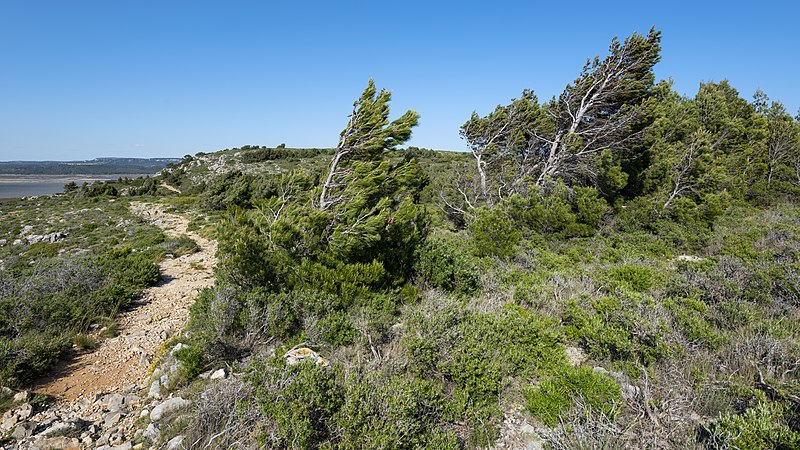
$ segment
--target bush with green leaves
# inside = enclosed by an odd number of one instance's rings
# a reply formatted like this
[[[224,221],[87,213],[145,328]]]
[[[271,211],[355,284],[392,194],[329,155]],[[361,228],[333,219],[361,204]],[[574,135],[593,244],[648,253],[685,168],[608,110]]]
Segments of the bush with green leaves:
[[[752,449],[791,449],[800,448],[800,430],[797,425],[798,417],[797,411],[792,411],[792,407],[776,402],[762,401],[753,407],[746,409],[742,414],[728,414],[712,421],[705,428],[701,436],[708,448],[718,450],[731,448]]]
[[[417,270],[424,282],[430,286],[462,294],[469,294],[475,292],[480,287],[480,267],[477,260],[472,256],[468,248],[468,242],[456,235],[442,233],[429,235],[426,240],[424,245],[419,249],[416,261]]]
[[[568,188],[562,181],[547,189],[532,187],[530,192],[525,196],[516,194],[510,197],[504,206],[510,215],[518,225],[534,233],[547,235],[554,234],[562,237],[591,236],[597,232],[600,222],[608,207],[607,203],[594,188],[577,186]]]
[[[408,329],[403,340],[405,351],[410,362],[409,371],[417,376],[432,380],[443,380],[453,388],[449,411],[455,420],[469,421],[473,441],[485,445],[492,440],[498,415],[497,400],[512,377],[531,379],[549,374],[566,365],[566,354],[560,342],[561,337],[555,322],[521,307],[509,304],[498,313],[477,313],[469,311],[457,302],[440,305],[424,305],[413,313],[406,322]]]
[[[589,367],[574,367],[570,366],[559,371],[556,375],[541,382],[538,386],[529,388],[525,393],[528,411],[535,417],[539,419],[547,426],[554,427],[560,423],[560,418],[566,414],[579,402],[592,413],[601,414],[613,420],[617,415],[622,404],[622,399],[619,386],[611,377],[604,373],[596,371]]]
[[[378,372],[353,379],[346,386],[345,401],[336,417],[337,426],[341,431],[342,440],[336,448],[347,449],[376,448],[415,449],[427,448],[434,449],[462,449],[452,424],[446,422],[446,396],[439,384],[435,382],[400,374]]]
[[[320,448],[335,437],[334,418],[344,402],[344,393],[342,387],[337,383],[335,372],[311,363],[306,362],[293,366],[288,366],[278,357],[269,362],[255,361],[248,372],[248,380],[255,388],[255,397],[264,417],[267,421],[261,424],[260,445],[269,448]]]
[[[184,381],[193,379],[195,377],[205,370],[205,365],[206,361],[203,349],[197,346],[190,344],[181,348],[174,352],[174,357],[181,363],[180,365],[179,378]]]
[[[286,365],[280,355],[266,360],[256,360],[249,366],[246,378],[248,383],[253,386],[254,399],[260,410],[258,429],[254,437],[260,446],[267,448],[328,448],[349,449],[372,448],[421,449],[461,449],[465,446],[458,433],[459,426],[449,415],[449,403],[441,385],[433,381],[409,376],[389,367],[377,371],[346,374],[341,367],[324,368],[307,361],[291,366]]]
[[[647,292],[653,285],[654,272],[652,268],[644,265],[626,264],[618,265],[611,268],[608,275],[609,282],[614,286],[619,286],[635,291],[633,292],[642,293]]]
[[[492,209],[484,208],[477,211],[475,219],[470,226],[473,247],[477,255],[482,257],[493,256],[506,260],[512,258],[522,235],[515,223],[499,208]]]
[[[709,307],[702,300],[687,298],[670,298],[665,301],[664,306],[673,314],[673,319],[678,327],[684,334],[691,343],[704,346],[711,349],[719,347],[723,340],[722,336],[715,330],[709,320]]]
[[[568,301],[562,318],[566,335],[579,343],[593,356],[599,358],[609,358],[620,361],[646,365],[667,358],[673,353],[667,339],[670,330],[664,320],[653,321],[659,316],[657,306],[653,305],[652,299],[644,298],[633,295],[590,298],[585,296]]]

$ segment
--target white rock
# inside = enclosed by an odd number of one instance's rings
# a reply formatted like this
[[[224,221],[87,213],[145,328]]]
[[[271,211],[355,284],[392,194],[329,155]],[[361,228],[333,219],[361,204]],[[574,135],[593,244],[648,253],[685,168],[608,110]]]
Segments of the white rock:
[[[108,410],[114,412],[122,410],[127,404],[125,396],[121,394],[111,394],[106,396],[103,400],[105,405]]]
[[[22,405],[16,410],[16,413],[20,420],[24,420],[28,418],[32,415],[32,406],[28,403],[26,403]]]
[[[215,371],[210,375],[210,379],[212,380],[223,379],[226,377],[226,373],[224,368],[222,368]]]
[[[22,439],[31,435],[32,429],[32,425],[24,423],[17,426],[12,433],[11,437],[18,441]]]
[[[159,380],[157,379],[151,384],[147,397],[150,398],[161,398],[161,384]]]
[[[183,435],[180,435],[173,438],[168,442],[166,446],[167,450],[179,450],[183,449],[183,443],[184,439],[185,439]]]
[[[150,419],[155,422],[160,420],[163,414],[183,408],[189,406],[191,402],[180,397],[175,397],[169,399],[153,408],[150,414]]]
[[[39,434],[45,437],[51,436],[55,434],[62,433],[62,434],[69,430],[75,429],[77,427],[75,423],[61,422],[56,422]]]
[[[121,420],[122,416],[119,412],[111,412],[106,414],[104,418],[104,422],[103,424],[105,428],[110,428],[116,425]]]
[[[143,437],[152,441],[155,441],[160,433],[160,431],[156,425],[152,423],[150,423],[147,427],[142,434]]]
[[[14,403],[21,403],[26,402],[28,401],[30,397],[30,393],[27,391],[23,391],[16,393],[13,398]]]

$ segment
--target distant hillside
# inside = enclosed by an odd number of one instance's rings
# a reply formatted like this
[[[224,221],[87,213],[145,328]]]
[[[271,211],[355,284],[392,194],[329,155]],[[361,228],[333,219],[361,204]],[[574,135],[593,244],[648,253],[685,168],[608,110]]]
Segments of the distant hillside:
[[[179,163],[168,165],[160,174],[168,183],[181,185],[185,189],[191,189],[191,185],[202,184],[229,173],[236,172],[251,175],[271,175],[299,170],[311,174],[321,174],[328,168],[334,149],[326,148],[287,148],[282,146],[271,148],[263,146],[246,145],[239,148],[226,149],[210,153],[199,152],[194,156],[185,156]],[[397,161],[414,158],[418,159],[430,175],[440,172],[445,168],[452,169],[452,164],[468,162],[467,153],[409,147],[404,149],[387,152],[386,157],[391,160]]]
[[[14,161],[0,162],[0,174],[15,175],[81,175],[104,174],[143,174],[156,173],[169,164],[179,162],[181,158],[97,158],[92,160],[76,161]]]

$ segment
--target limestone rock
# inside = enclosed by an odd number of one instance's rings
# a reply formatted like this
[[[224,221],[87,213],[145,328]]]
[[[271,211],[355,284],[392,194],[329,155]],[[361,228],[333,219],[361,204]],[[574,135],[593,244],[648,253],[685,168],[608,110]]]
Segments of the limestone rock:
[[[152,441],[155,441],[158,437],[160,433],[160,431],[156,425],[152,423],[150,423],[147,427],[142,434],[142,438],[143,437]]]
[[[147,397],[150,398],[157,398],[155,399],[161,398],[161,384],[160,380],[156,379],[157,380],[154,380],[149,389]]]
[[[127,404],[125,396],[121,394],[111,394],[104,397],[103,401],[105,408],[109,411],[113,412],[117,412],[123,410]]]
[[[33,425],[28,423],[24,423],[17,426],[12,433],[11,437],[18,441],[30,436],[31,436],[33,429]]]
[[[119,412],[110,412],[104,416],[104,420],[103,425],[106,428],[110,428],[116,425],[121,420],[122,416]]]
[[[191,402],[180,397],[175,397],[169,399],[162,403],[154,407],[150,414],[150,419],[155,422],[159,421],[164,414],[173,411],[189,406]]]
[[[14,403],[22,403],[27,402],[30,398],[30,393],[27,391],[23,391],[16,393],[13,398]]]
[[[180,450],[184,449],[183,442],[185,438],[182,434],[173,438],[168,442],[166,446],[167,450]]]

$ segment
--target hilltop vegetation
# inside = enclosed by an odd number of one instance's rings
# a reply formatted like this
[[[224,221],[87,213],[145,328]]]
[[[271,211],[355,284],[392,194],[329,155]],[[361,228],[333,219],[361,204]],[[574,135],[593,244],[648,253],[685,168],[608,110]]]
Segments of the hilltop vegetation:
[[[216,286],[199,293],[182,343],[183,389],[197,399],[191,415],[173,423],[161,440],[182,433],[195,448],[485,448],[506,437],[504,416],[519,414],[551,448],[798,448],[800,444],[800,219],[800,122],[761,92],[748,102],[727,81],[703,83],[693,98],[678,96],[667,82],[656,82],[651,69],[660,59],[660,34],[653,31],[612,42],[608,57],[591,60],[560,96],[541,103],[530,90],[485,116],[468,116],[461,131],[471,153],[448,153],[415,148],[399,149],[418,120],[413,110],[390,122],[388,93],[370,83],[354,107],[336,149],[294,149],[251,146],[186,157],[154,177],[85,186],[67,193],[74,203],[119,197],[156,196],[214,226],[219,244]],[[332,363],[287,365],[283,353],[302,343]],[[196,376],[225,364],[241,375],[215,383]]]

